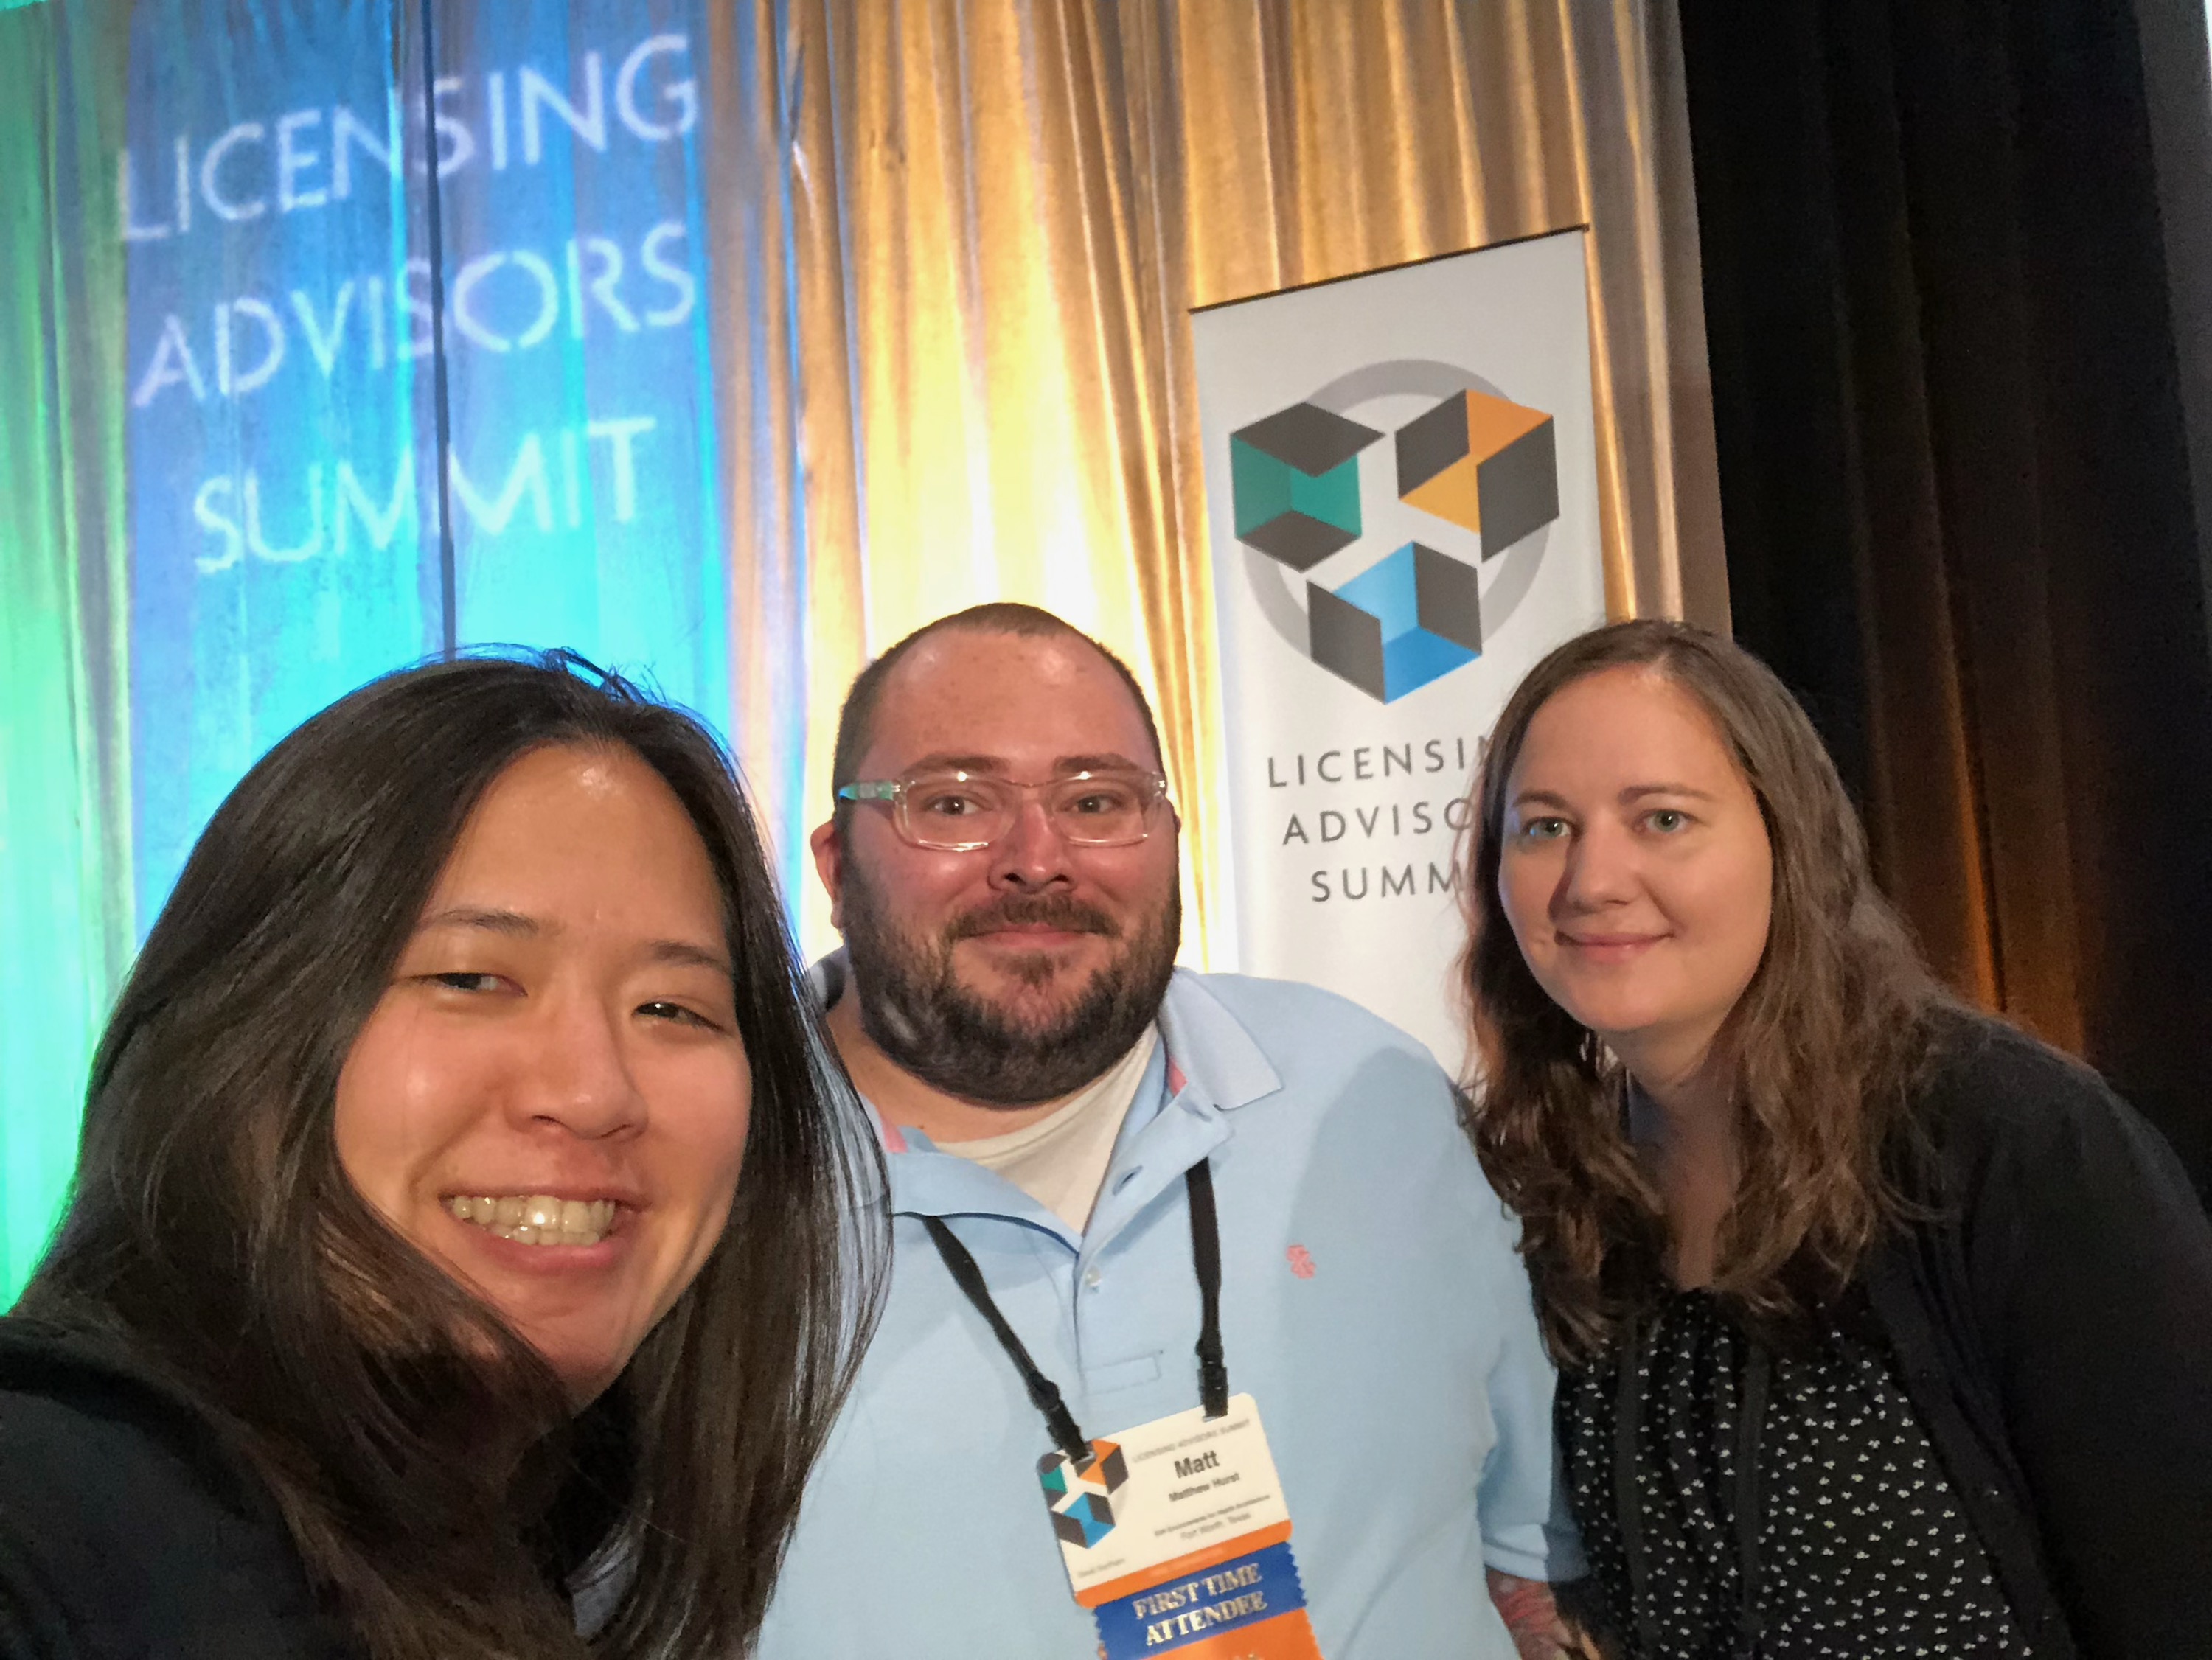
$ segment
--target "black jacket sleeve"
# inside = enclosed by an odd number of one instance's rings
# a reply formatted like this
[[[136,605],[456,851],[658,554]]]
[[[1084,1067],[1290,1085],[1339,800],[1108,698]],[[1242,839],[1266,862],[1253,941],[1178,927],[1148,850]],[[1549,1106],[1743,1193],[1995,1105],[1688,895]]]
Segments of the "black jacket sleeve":
[[[2009,1445],[2040,1530],[2051,1580],[2086,1660],[2136,1660],[2151,1656],[2212,1655],[2212,1226],[2168,1143],[2093,1074],[2014,1032],[1983,1027],[1944,1069],[1936,1088],[1974,1322]]]

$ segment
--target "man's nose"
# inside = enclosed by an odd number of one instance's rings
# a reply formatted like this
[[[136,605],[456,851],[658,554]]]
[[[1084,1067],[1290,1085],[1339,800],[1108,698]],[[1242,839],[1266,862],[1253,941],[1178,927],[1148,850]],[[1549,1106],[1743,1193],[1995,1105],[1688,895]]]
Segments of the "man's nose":
[[[1073,882],[1067,845],[1055,827],[1043,800],[1030,795],[1021,801],[1007,829],[992,845],[992,880],[996,884],[1023,890]]]

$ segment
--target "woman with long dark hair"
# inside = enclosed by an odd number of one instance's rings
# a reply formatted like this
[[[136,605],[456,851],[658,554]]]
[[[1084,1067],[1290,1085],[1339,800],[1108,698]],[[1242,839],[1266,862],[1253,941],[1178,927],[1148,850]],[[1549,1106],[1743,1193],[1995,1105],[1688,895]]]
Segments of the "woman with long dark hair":
[[[843,1394],[874,1302],[873,1147],[802,993],[759,838],[726,754],[694,718],[559,654],[542,660],[465,659],[393,674],[337,702],[275,746],[216,812],[144,945],[96,1053],[73,1196],[56,1238],[0,1336],[0,1654],[364,1657],[736,1656],[750,1648],[809,1468]],[[590,1589],[582,1636],[570,1592]]]
[[[1773,675],[1729,642],[1680,625],[1644,621],[1595,631],[1553,651],[1517,688],[1492,733],[1471,828],[1466,979],[1480,1064],[1469,1124],[1489,1176],[1519,1215],[1544,1330],[1562,1372],[1555,1409],[1565,1470],[1612,1651],[1632,1656],[2147,1657],[2212,1651],[2212,1230],[2169,1147],[2092,1073],[1939,991],[1873,883],[1860,827],[1812,726]]]

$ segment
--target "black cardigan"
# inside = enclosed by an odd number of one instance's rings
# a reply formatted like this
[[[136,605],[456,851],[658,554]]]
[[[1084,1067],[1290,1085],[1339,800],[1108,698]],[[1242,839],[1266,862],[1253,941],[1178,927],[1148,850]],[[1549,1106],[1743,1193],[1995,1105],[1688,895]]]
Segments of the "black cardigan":
[[[1937,1215],[1879,1246],[1862,1266],[1863,1281],[1913,1400],[2040,1660],[2161,1660],[2212,1656],[2212,1226],[2168,1143],[2094,1075],[2005,1026],[1966,1017],[1947,1033],[1917,1104],[1937,1151],[1927,1197]]]
[[[0,1318],[0,1660],[148,1660],[149,1657],[191,1657],[192,1660],[353,1660],[356,1645],[318,1607],[301,1560],[265,1485],[226,1451],[200,1412],[101,1340],[27,1319]]]

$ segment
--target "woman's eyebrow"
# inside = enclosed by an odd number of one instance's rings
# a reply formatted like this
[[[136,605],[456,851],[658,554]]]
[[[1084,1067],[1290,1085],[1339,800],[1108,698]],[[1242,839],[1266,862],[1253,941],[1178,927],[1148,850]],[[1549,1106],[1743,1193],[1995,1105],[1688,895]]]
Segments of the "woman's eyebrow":
[[[524,913],[501,908],[454,906],[427,916],[421,925],[422,930],[442,928],[478,929],[515,938],[547,937],[559,931],[557,925],[549,925]],[[734,975],[734,966],[726,954],[694,942],[674,939],[657,939],[646,943],[646,959],[655,963],[708,968],[724,975]]]
[[[421,930],[450,927],[477,928],[514,937],[533,937],[545,931],[539,921],[525,914],[507,909],[456,906],[427,915],[419,925]]]
[[[647,955],[651,961],[673,966],[704,967],[725,976],[734,977],[734,966],[725,954],[689,942],[676,940],[656,940],[647,947]]]
[[[1534,804],[1565,809],[1570,805],[1565,798],[1551,791],[1528,788],[1521,791],[1514,797],[1510,804],[1516,810],[1526,805]]]

